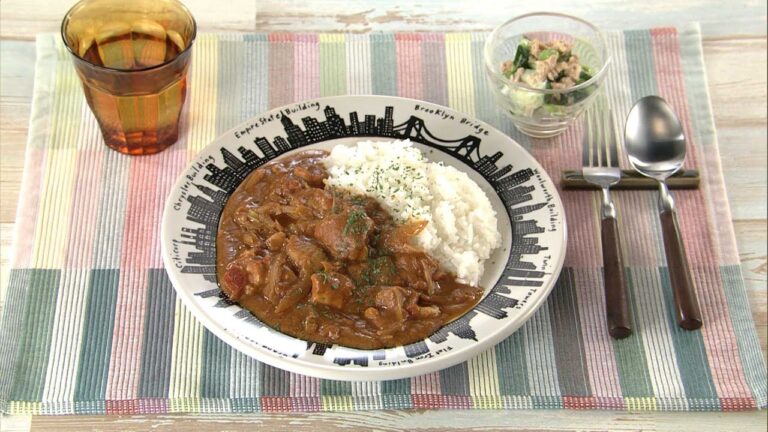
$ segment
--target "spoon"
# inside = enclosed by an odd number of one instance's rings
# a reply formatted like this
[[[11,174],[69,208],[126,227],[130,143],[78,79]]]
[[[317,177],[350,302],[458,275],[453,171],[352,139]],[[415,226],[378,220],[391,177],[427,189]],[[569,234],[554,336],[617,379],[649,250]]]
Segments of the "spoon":
[[[686,157],[686,141],[679,119],[665,100],[657,96],[648,96],[641,99],[633,106],[626,121],[625,134],[625,145],[630,162],[634,169],[643,175],[657,180],[659,184],[659,208],[663,239],[674,299],[676,306],[676,315],[678,323],[683,329],[694,330],[702,327],[702,320],[684,247],[677,220],[673,198],[666,184],[666,179],[680,169]]]

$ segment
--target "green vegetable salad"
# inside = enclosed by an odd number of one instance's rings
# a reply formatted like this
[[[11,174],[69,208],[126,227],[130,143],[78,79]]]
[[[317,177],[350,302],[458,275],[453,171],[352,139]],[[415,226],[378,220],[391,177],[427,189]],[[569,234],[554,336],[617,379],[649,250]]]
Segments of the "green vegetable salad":
[[[502,73],[511,82],[535,89],[559,89],[565,92],[548,94],[536,92],[517,86],[505,86],[501,91],[510,98],[513,114],[532,115],[541,112],[552,115],[567,115],[566,107],[576,104],[586,98],[595,90],[596,86],[592,85],[569,92],[568,89],[590,80],[594,74],[590,68],[580,62],[578,55],[572,52],[572,45],[563,41],[542,42],[536,39],[529,39],[524,36],[517,47],[514,59],[505,61],[502,65]]]

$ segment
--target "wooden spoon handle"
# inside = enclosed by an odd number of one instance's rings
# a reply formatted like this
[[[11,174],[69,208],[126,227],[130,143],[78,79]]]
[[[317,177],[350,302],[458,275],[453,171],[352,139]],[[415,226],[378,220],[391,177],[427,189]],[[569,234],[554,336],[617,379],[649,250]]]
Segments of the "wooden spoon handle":
[[[611,216],[601,220],[601,230],[604,276],[604,285],[606,300],[606,314],[609,333],[613,338],[620,339],[625,338],[632,333],[629,314],[626,280],[624,270],[624,264],[620,244],[617,220]]]
[[[702,325],[702,320],[693,282],[677,220],[675,210],[663,210],[660,216],[664,245],[676,309],[676,315],[678,323],[684,330],[698,330]]]

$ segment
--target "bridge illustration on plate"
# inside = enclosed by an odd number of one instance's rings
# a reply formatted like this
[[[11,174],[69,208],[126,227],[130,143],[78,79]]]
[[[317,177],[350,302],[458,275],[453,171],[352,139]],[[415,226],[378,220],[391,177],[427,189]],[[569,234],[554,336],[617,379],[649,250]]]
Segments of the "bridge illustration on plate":
[[[538,244],[538,235],[546,230],[533,219],[527,219],[527,215],[547,205],[546,201],[534,202],[531,193],[536,189],[532,182],[536,172],[529,167],[514,172],[510,164],[500,168],[496,165],[503,156],[503,152],[496,152],[492,155],[481,155],[480,148],[482,139],[472,134],[450,139],[438,137],[428,129],[422,118],[412,115],[405,122],[394,124],[394,106],[386,106],[382,117],[367,113],[361,118],[357,111],[350,112],[348,124],[330,105],[323,109],[325,121],[309,116],[301,118],[302,128],[289,116],[281,113],[280,121],[285,134],[274,137],[271,141],[264,137],[257,137],[251,146],[241,146],[237,148],[239,156],[221,147],[223,166],[216,163],[207,164],[204,179],[208,184],[194,183],[200,194],[186,197],[190,204],[186,218],[197,227],[183,227],[181,243],[194,246],[195,251],[188,252],[182,272],[200,274],[208,281],[216,283],[215,255],[215,241],[220,214],[228,198],[242,181],[255,169],[286,152],[320,142],[347,137],[379,137],[410,140],[449,154],[476,170],[494,189],[503,203],[512,222],[512,238],[510,255],[502,276],[488,295],[471,311],[437,331],[429,339],[436,343],[444,342],[450,332],[463,339],[477,339],[470,322],[479,312],[501,320],[507,316],[505,309],[513,308],[520,301],[500,294],[510,294],[510,286],[538,287],[542,285],[545,274],[537,270],[535,265],[522,259],[524,255],[536,255],[547,249]],[[216,307],[227,307],[234,304],[218,288],[195,294],[201,297],[220,297]],[[404,347],[408,357],[416,357],[430,351],[425,342],[419,342]],[[239,310],[235,316],[257,325],[264,325],[246,310]],[[335,363],[367,365],[368,358],[335,359]],[[328,346],[316,344],[312,353],[322,355]],[[378,354],[373,356],[374,360],[384,359]]]

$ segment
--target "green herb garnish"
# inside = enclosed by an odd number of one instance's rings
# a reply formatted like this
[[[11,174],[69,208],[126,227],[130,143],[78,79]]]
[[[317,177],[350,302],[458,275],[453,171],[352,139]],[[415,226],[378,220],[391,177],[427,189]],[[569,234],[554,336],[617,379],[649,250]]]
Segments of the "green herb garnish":
[[[331,276],[331,275],[324,270],[314,273],[316,274],[322,279],[322,283],[329,284],[331,285],[331,288],[335,290],[339,288],[339,281]]]
[[[356,234],[360,234],[365,232],[366,228],[365,219],[366,215],[365,211],[361,210],[354,210],[349,212],[345,226],[342,232],[343,235]]]
[[[396,273],[395,267],[390,256],[382,256],[368,260],[365,270],[360,274],[361,281],[365,287],[388,282],[390,277]]]

